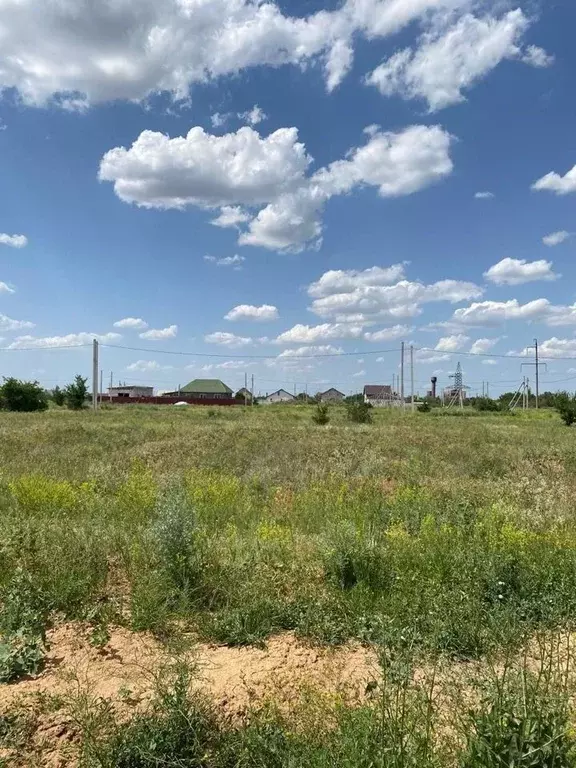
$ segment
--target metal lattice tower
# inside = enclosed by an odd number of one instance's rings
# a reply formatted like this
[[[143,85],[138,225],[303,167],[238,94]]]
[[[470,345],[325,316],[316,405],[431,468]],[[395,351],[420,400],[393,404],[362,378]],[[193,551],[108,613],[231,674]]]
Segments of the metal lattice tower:
[[[460,362],[458,362],[455,374],[452,375],[448,378],[454,379],[454,390],[458,391],[458,392],[462,391],[463,387],[463,377],[462,370]]]

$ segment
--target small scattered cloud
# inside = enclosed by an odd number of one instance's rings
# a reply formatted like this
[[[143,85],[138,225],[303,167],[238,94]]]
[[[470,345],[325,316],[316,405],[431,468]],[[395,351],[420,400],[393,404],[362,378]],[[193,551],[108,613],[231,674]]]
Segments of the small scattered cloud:
[[[230,256],[219,258],[209,255],[204,255],[204,260],[219,267],[231,267],[235,270],[239,270],[242,268],[242,264],[246,261],[245,257],[235,254],[234,256]]]
[[[462,350],[469,340],[469,337],[463,334],[456,334],[440,338],[435,348],[437,351],[446,352],[454,352]]]
[[[482,364],[485,365],[493,366],[497,365],[497,360],[489,358],[487,359],[482,360]]]
[[[252,218],[249,214],[245,212],[241,206],[222,206],[220,210],[220,214],[209,222],[214,226],[222,228],[234,228],[239,229],[240,225],[248,222]]]
[[[148,328],[148,324],[144,320],[140,318],[127,317],[117,321],[112,325],[115,327],[125,329],[144,330]]]
[[[225,125],[230,117],[230,113],[221,113],[215,112],[217,113],[212,114],[210,118],[211,122],[213,128],[219,128]]]
[[[238,347],[247,346],[253,344],[253,339],[249,337],[242,337],[232,333],[226,332],[214,332],[206,335],[204,338],[205,342],[217,344],[232,347]]]
[[[277,307],[265,304],[260,306],[248,305],[238,305],[228,312],[223,318],[229,321],[239,321],[244,320],[262,322],[278,320],[279,316]]]
[[[0,244],[5,245],[16,248],[21,248],[25,247],[28,243],[28,239],[25,235],[17,234],[11,235],[4,233],[0,233]]]
[[[539,260],[532,262],[528,262],[522,259],[505,258],[491,267],[484,273],[484,277],[497,285],[518,285],[535,281],[552,281],[557,279],[561,276],[552,272],[552,263],[545,260]]]
[[[553,247],[558,245],[564,242],[571,237],[571,233],[565,230],[561,230],[550,234],[543,237],[542,240],[543,244],[549,247]]]
[[[257,105],[254,105],[250,110],[243,112],[237,113],[237,117],[241,120],[247,123],[252,126],[256,125],[263,121],[268,119],[268,115]]]
[[[135,362],[130,364],[126,367],[126,371],[146,372],[166,370],[171,370],[174,366],[166,365],[160,365],[157,361],[151,360],[139,360]]]
[[[172,325],[163,329],[151,329],[139,334],[139,337],[146,340],[154,340],[152,341],[171,339],[177,337],[178,325]]]
[[[2,281],[0,281],[0,293],[3,293],[14,294],[16,291],[14,287]]]
[[[475,199],[483,200],[488,199],[492,199],[495,197],[494,193],[493,193],[489,191],[479,191],[474,194]]]
[[[352,374],[353,377],[362,377],[366,376],[366,371],[362,369],[362,370],[357,371],[357,372]]]
[[[549,54],[541,47],[534,45],[530,45],[525,50],[521,58],[523,62],[537,68],[546,68],[550,66],[554,63],[555,59],[553,55]]]

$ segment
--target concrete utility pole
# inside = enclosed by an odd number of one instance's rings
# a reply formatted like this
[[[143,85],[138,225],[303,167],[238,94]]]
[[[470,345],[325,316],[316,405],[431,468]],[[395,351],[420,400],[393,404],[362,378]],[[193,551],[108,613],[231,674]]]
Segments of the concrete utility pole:
[[[248,388],[247,390],[248,384],[247,372],[246,374],[245,372],[245,376],[244,395],[244,405],[247,406]]]
[[[536,371],[535,376],[535,406],[537,410],[539,407],[539,369],[542,364],[547,370],[547,364],[539,362],[539,351],[538,340],[534,338],[534,345],[527,349],[534,349],[535,353],[535,362],[531,363],[523,363],[520,367],[529,366],[534,366]]]
[[[415,409],[414,381],[414,349],[413,345],[410,345],[410,366],[411,388],[411,406],[413,413]]]
[[[251,404],[253,407],[254,403],[254,374],[252,374],[251,377]]]
[[[404,410],[405,405],[404,398],[404,372],[405,346],[405,342],[401,342],[401,361],[400,384],[400,391],[401,405]]]
[[[110,375],[110,382],[109,397],[111,403],[112,401],[112,397],[113,377],[113,373],[111,370]]]
[[[100,373],[100,385],[99,400],[100,404],[102,402],[103,392],[103,371],[101,368]]]
[[[98,408],[98,386],[99,364],[99,346],[98,342],[95,338],[93,341],[93,364],[92,387],[92,407],[95,412]]]

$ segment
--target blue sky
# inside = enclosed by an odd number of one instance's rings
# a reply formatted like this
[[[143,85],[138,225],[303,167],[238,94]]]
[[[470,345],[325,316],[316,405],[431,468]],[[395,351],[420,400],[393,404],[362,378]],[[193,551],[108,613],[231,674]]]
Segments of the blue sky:
[[[258,391],[292,388],[359,390],[364,383],[390,383],[398,368],[400,340],[415,346],[417,389],[424,391],[433,372],[444,385],[459,360],[472,391],[488,380],[495,395],[521,382],[524,350],[537,336],[548,365],[542,388],[573,388],[576,381],[576,114],[573,90],[576,53],[572,44],[576,7],[570,1],[509,3],[498,0],[358,0],[268,3],[245,0],[110,0],[106,3],[45,0],[40,12],[32,0],[0,0],[0,373],[63,385],[76,373],[90,374],[89,339],[99,336],[104,377],[170,389],[197,376],[221,378],[235,388],[253,373]]]

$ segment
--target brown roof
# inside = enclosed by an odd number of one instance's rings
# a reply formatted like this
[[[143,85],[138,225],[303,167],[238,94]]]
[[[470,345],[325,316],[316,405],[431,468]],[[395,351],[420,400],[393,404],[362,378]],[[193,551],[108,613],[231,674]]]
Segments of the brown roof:
[[[392,396],[392,389],[390,385],[366,385],[364,388],[364,395],[370,397],[372,396],[377,397],[381,397],[387,395]]]
[[[320,396],[326,395],[330,393],[335,393],[342,396],[343,397],[345,397],[344,393],[341,392],[335,388],[332,388],[320,393]]]

